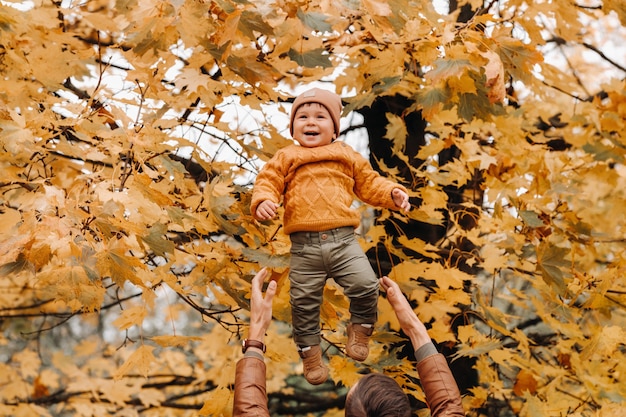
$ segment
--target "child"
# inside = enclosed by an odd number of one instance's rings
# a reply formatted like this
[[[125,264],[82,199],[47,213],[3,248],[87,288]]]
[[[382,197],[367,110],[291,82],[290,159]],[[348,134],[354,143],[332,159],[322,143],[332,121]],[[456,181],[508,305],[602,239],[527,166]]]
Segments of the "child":
[[[284,232],[290,236],[291,243],[290,280],[291,286],[290,293],[294,339],[303,362],[305,379],[316,386],[328,378],[328,370],[322,360],[320,325],[320,310],[325,282],[330,276],[342,287],[350,302],[350,319],[346,352],[351,358],[363,362],[369,354],[368,342],[377,318],[378,280],[353,231],[360,223],[359,213],[351,208],[355,196],[367,204],[388,208],[398,208],[408,211],[410,207],[407,191],[404,187],[386,179],[373,170],[368,161],[346,144],[335,140],[339,136],[342,105],[339,95],[314,87],[295,98],[291,111],[290,132],[297,143],[281,149],[267,162],[256,179],[251,202],[251,212],[258,221],[275,218],[282,195],[284,207]]]

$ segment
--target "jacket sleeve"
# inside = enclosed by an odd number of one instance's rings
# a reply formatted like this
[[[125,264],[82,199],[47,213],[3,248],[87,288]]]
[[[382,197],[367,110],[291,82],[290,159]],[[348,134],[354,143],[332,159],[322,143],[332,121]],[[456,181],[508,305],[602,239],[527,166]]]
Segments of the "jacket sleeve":
[[[465,413],[462,404],[461,396],[456,382],[452,374],[444,356],[440,354],[436,354],[427,357],[416,364],[422,387],[425,393],[426,400],[431,412],[431,417],[464,417]]]
[[[266,367],[263,360],[255,357],[244,357],[237,362],[236,368],[234,394],[233,416],[238,417],[242,416],[269,417],[269,412],[267,403],[266,382]]]

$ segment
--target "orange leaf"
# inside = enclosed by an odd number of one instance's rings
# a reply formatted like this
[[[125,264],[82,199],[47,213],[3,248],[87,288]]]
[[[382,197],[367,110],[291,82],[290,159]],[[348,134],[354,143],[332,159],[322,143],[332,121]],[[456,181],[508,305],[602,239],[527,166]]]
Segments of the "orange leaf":
[[[537,391],[537,386],[538,384],[533,374],[529,370],[521,369],[518,374],[513,388],[513,392],[518,396],[522,396],[525,391],[527,391],[531,394],[535,394]]]
[[[39,398],[44,397],[49,395],[49,391],[47,387],[42,382],[40,376],[37,376],[33,382],[33,398]]]

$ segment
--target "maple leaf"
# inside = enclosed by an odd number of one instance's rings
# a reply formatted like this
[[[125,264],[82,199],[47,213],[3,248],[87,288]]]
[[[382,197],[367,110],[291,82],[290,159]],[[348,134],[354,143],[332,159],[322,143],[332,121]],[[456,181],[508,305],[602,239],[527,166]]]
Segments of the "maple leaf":
[[[166,253],[172,254],[174,253],[175,247],[174,243],[170,241],[165,238],[165,234],[167,233],[167,227],[162,224],[158,223],[153,225],[148,229],[150,234],[141,236],[141,240],[146,243],[155,254],[161,256],[166,257]]]
[[[392,141],[393,143],[393,149],[399,154],[403,153],[406,146],[407,130],[405,125],[403,121],[400,117],[395,115],[391,113],[387,113],[386,115],[389,122],[384,137]]]
[[[564,296],[567,292],[567,287],[565,281],[565,277],[562,268],[571,265],[565,258],[571,252],[567,249],[543,243],[537,248],[538,261],[537,264],[537,268],[545,282],[549,285],[559,294]]]
[[[280,78],[280,73],[274,68],[261,61],[256,59],[256,56],[242,56],[230,55],[226,60],[228,68],[240,76],[243,80],[251,85],[259,85],[259,83],[266,83],[270,80],[276,80]]]
[[[215,35],[215,45],[219,48],[223,47],[227,42],[230,42],[234,39],[236,39],[236,33],[239,28],[241,18],[242,10],[234,10],[230,13],[229,13],[220,31],[216,31]],[[244,23],[241,27],[245,28]]]
[[[137,396],[141,402],[144,407],[159,407],[162,403],[166,401],[165,393],[158,389],[154,389],[148,388],[146,389],[142,389]]]
[[[226,387],[218,387],[218,388],[210,392],[208,396],[209,397],[204,403],[203,407],[200,409],[199,414],[201,416],[207,416],[224,415],[227,409],[229,402],[232,401],[232,394],[230,390]]]
[[[521,369],[518,373],[515,384],[513,388],[514,393],[519,396],[523,396],[525,391],[531,394],[536,394],[538,383],[531,372]]]
[[[200,337],[188,336],[154,336],[149,339],[159,344],[162,347],[182,347],[186,346],[191,342],[196,341],[200,341],[201,339]]]
[[[445,88],[429,87],[419,91],[416,95],[416,101],[418,102],[422,109],[426,118],[429,118],[433,116],[443,108],[445,103],[450,99],[450,92]]]
[[[499,55],[506,70],[514,75],[518,79],[522,81],[528,80],[534,65],[543,62],[543,55],[530,45],[525,45],[519,40],[504,36],[496,37],[497,45],[496,51]]]
[[[364,6],[371,14],[379,16],[388,16],[392,14],[391,8],[388,3],[380,1],[374,0],[364,0],[363,3]]]
[[[467,325],[465,326],[460,326],[457,331],[459,332],[459,340],[461,344],[454,356],[456,357],[467,356],[479,356],[499,348],[502,346],[502,342],[496,338],[489,337],[478,332],[473,325]]]
[[[143,344],[137,348],[123,364],[119,368],[114,375],[114,379],[118,380],[131,373],[136,372],[145,377],[147,377],[153,364],[156,360],[156,359],[153,353],[154,347]]]
[[[24,250],[26,245],[30,242],[32,245],[32,236],[20,235],[10,237],[8,236],[0,242],[0,266],[17,260]],[[17,224],[17,221],[21,221],[21,215],[16,211],[10,211],[8,212],[15,215],[13,216],[8,215],[4,216],[0,215],[0,219],[10,221],[14,220],[16,223],[5,223],[13,225]]]
[[[208,83],[208,78],[202,74],[195,68],[183,68],[180,73],[176,78],[175,85],[179,88],[183,88],[187,89],[191,92],[200,92],[202,88],[205,88]]]
[[[329,16],[325,14],[313,12],[305,12],[299,8],[296,15],[302,23],[315,31],[324,33],[332,31],[332,26],[329,22]]]
[[[286,253],[279,253],[269,252],[263,249],[257,249],[243,248],[242,253],[246,259],[253,262],[257,262],[258,264],[272,268],[278,268],[285,267],[289,265],[290,256],[288,252]]]
[[[33,390],[33,398],[41,398],[50,395],[50,393],[47,386],[42,383],[42,380],[40,376],[37,376],[34,380],[33,385],[34,389]]]
[[[327,53],[324,48],[320,48],[304,51],[305,52],[298,51],[292,48],[290,49],[288,54],[289,58],[298,64],[304,67],[311,68],[321,67],[322,68],[328,68],[332,66],[332,64]]]
[[[27,129],[25,117],[13,111],[10,110],[11,120],[6,120],[0,119],[0,131],[2,134],[0,140],[6,150],[7,150],[15,155],[19,154],[23,151],[22,147],[29,147],[33,138],[31,129]]]
[[[253,10],[250,9],[242,11],[239,28],[243,34],[253,41],[257,38],[256,33],[262,33],[269,36],[273,36],[273,26],[266,21],[261,14]]]
[[[439,59],[433,62],[433,69],[425,73],[425,78],[435,84],[439,83],[453,77],[460,78],[467,70],[471,63],[466,59]]]
[[[330,375],[333,381],[340,382],[349,387],[353,386],[360,378],[359,370],[354,361],[348,360],[345,356],[333,355],[329,361],[329,365]]]
[[[522,210],[518,213],[524,222],[526,224],[531,227],[541,227],[545,226],[545,225],[544,221],[540,219],[538,215],[534,211],[526,210]]]
[[[120,315],[117,319],[113,321],[113,324],[119,327],[121,330],[125,330],[131,327],[136,325],[140,327],[148,313],[144,306],[135,306],[126,309],[122,311]]]
[[[122,286],[128,281],[136,285],[144,287],[145,286],[135,271],[139,268],[145,268],[145,266],[136,258],[126,255],[123,249],[112,249],[99,254],[96,266],[102,276],[110,275],[111,279],[119,285]]]

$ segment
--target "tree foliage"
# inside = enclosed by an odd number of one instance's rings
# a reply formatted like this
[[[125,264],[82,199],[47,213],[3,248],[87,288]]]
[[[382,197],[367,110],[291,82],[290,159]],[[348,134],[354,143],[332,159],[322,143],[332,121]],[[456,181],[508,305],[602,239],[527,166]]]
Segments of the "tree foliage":
[[[95,0],[86,2],[40,0],[30,3],[0,3],[0,301],[1,337],[0,415],[148,416],[229,415],[238,341],[245,328],[250,277],[262,266],[269,266],[280,285],[274,313],[276,321],[268,333],[268,388],[271,408],[275,413],[340,415],[345,391],[367,369],[394,375],[416,403],[424,399],[407,344],[385,300],[380,301],[380,319],[369,359],[360,365],[342,354],[348,305],[340,290],[329,282],[322,317],[332,381],[314,392],[298,376],[302,370],[289,333],[288,242],[279,221],[260,224],[249,215],[251,182],[262,163],[287,142],[285,118],[294,89],[308,82],[322,82],[344,96],[347,115],[371,115],[381,99],[397,105],[397,111],[383,111],[380,140],[388,144],[394,163],[374,152],[370,155],[384,175],[407,184],[415,206],[409,215],[363,210],[365,228],[361,242],[377,267],[399,282],[438,344],[455,350],[452,360],[472,359],[477,379],[463,397],[469,415],[578,416],[619,416],[626,407],[626,250],[626,165],[626,94],[624,49],[626,10],[622,1],[450,1],[450,13],[443,13],[428,2],[368,0],[312,1]],[[357,118],[348,117],[343,137],[364,130]],[[408,121],[417,114],[426,129],[417,140]],[[444,232],[431,240],[420,234],[430,226]]]

